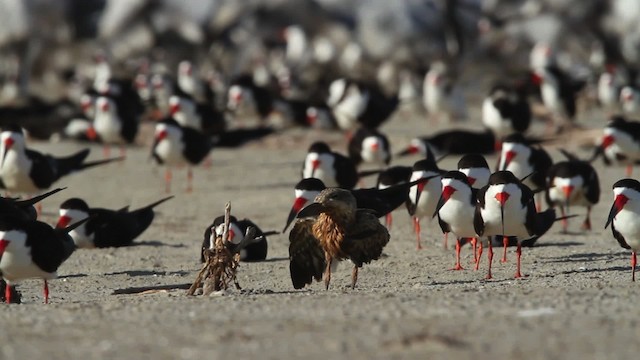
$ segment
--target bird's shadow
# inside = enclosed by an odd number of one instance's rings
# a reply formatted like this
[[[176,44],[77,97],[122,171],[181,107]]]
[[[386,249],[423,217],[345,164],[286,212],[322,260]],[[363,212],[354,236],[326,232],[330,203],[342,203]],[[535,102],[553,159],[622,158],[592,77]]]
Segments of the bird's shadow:
[[[560,272],[559,274],[564,274],[562,275],[568,274],[587,273],[608,272],[620,272],[629,271],[631,267],[627,266],[611,266],[613,267],[603,268],[595,268],[580,270],[568,270]]]
[[[582,253],[572,254],[556,257],[541,257],[539,262],[546,263],[573,262],[590,261],[601,259],[607,259],[605,260],[621,258],[624,255],[629,255],[625,252],[609,253],[599,253],[589,252],[587,253]]]
[[[585,244],[582,242],[570,241],[566,241],[564,242],[543,242],[537,243],[533,246],[531,246],[535,248],[538,247],[564,247],[581,246]]]
[[[243,263],[267,263],[272,262],[287,261],[290,259],[287,257],[275,257],[273,258],[268,258],[264,260],[258,261],[243,261]]]
[[[159,246],[166,247],[179,248],[183,248],[188,247],[184,244],[170,244],[157,240],[149,240],[145,241],[142,241],[134,242],[129,246],[146,246],[161,247]]]
[[[103,274],[108,276],[119,275],[127,275],[131,277],[144,276],[148,276],[161,275],[159,276],[174,275],[184,276],[191,273],[187,271],[164,271],[142,270],[126,270],[124,271],[120,271],[107,273]]]
[[[81,278],[89,276],[86,274],[79,273],[81,274],[74,274],[64,275],[57,277],[60,279],[77,278]]]

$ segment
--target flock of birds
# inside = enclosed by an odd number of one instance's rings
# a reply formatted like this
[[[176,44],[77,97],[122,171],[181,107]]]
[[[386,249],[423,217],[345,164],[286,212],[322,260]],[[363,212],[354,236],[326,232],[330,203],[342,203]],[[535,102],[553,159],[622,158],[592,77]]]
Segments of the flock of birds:
[[[526,135],[535,114],[530,103],[534,97],[546,108],[547,131],[555,135],[576,129],[577,101],[588,84],[558,67],[553,48],[540,43],[532,49],[531,67],[525,76],[502,81],[491,87],[481,106],[484,132],[458,128],[414,139],[395,156],[420,156],[413,166],[391,165],[392,155],[388,138],[379,128],[420,92],[411,81],[401,82],[397,90],[391,93],[375,82],[346,77],[320,78],[302,92],[301,70],[284,60],[275,70],[260,63],[251,72],[227,78],[213,70],[204,76],[191,61],[181,61],[173,77],[161,65],[144,63],[132,77],[118,78],[104,55],[96,56],[94,77],[77,97],[77,114],[69,118],[62,135],[81,141],[101,142],[104,146],[104,159],[87,163],[88,149],[62,158],[40,153],[27,147],[24,130],[15,124],[4,126],[0,134],[0,187],[8,192],[34,196],[26,201],[10,197],[0,198],[0,271],[5,282],[4,300],[19,301],[19,295],[11,285],[25,278],[43,278],[45,302],[49,301],[48,280],[55,278],[58,267],[78,248],[128,246],[152,224],[155,207],[170,199],[170,195],[137,210],[92,208],[79,197],[63,201],[55,227],[38,220],[37,202],[63,189],[46,192],[58,179],[71,173],[124,160],[127,146],[137,140],[142,120],[155,122],[150,156],[166,169],[166,193],[171,192],[172,168],[187,167],[187,192],[192,191],[192,166],[206,166],[213,147],[233,147],[296,127],[343,131],[347,140],[347,156],[332,150],[328,144],[319,140],[309,146],[294,193],[295,199],[282,232],[289,231],[290,276],[296,290],[322,279],[328,289],[333,265],[344,258],[353,261],[352,287],[356,286],[359,267],[379,258],[390,238],[393,211],[404,204],[413,221],[417,249],[422,249],[421,220],[436,218],[447,242],[448,233],[456,237],[456,270],[461,270],[460,253],[463,244],[472,243],[476,271],[485,247],[488,254],[487,278],[492,278],[493,246],[504,246],[502,261],[506,261],[507,246],[517,246],[516,278],[522,277],[520,262],[522,246],[532,246],[559,220],[567,231],[570,207],[586,207],[582,229],[591,230],[590,213],[601,197],[598,175],[591,163],[598,158],[628,165],[629,177],[633,165],[640,161],[640,123],[627,119],[640,111],[640,91],[630,86],[619,88],[614,67],[607,67],[596,84],[598,101],[613,114],[588,160],[561,149],[565,159],[556,163],[541,145],[546,141]],[[635,281],[636,250],[640,249],[640,227],[635,224],[640,211],[640,183],[628,177],[613,184],[614,200],[607,222],[621,246],[632,250],[633,277]],[[454,125],[466,111],[445,61],[432,62],[423,79],[423,104],[432,122],[447,118]],[[250,220],[231,217],[228,245],[236,246],[249,226],[257,229],[255,240],[241,250],[242,261],[259,261],[267,258],[267,237],[280,232],[262,230]],[[224,233],[224,217],[218,217],[206,228],[201,250],[213,247],[215,237]],[[301,29],[294,25],[284,31],[288,47],[300,46]],[[443,156],[461,155],[455,170],[439,168],[438,163]],[[19,124],[21,110],[1,109],[0,113]],[[358,188],[363,177],[377,175],[376,187]],[[499,153],[499,161],[493,171],[484,156]],[[111,146],[120,147],[120,156],[111,157]],[[377,170],[362,171],[364,163]],[[542,196],[546,199],[547,209],[542,210]],[[300,54],[294,48],[285,53]]]

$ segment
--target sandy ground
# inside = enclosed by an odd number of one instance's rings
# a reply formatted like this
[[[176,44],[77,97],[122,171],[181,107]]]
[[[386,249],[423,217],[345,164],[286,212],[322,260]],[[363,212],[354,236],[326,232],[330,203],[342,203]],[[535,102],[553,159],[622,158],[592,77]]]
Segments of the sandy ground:
[[[350,290],[350,266],[343,264],[333,278],[331,290],[325,291],[319,282],[304,290],[293,290],[288,271],[288,234],[270,237],[268,261],[242,264],[238,273],[242,291],[232,290],[222,295],[189,297],[180,289],[148,293],[116,295],[119,289],[192,283],[199,268],[199,245],[205,228],[231,200],[233,215],[250,218],[264,230],[281,230],[293,200],[293,190],[308,143],[317,138],[327,139],[341,151],[347,149],[340,135],[291,131],[239,149],[214,149],[212,167],[195,169],[195,193],[185,194],[185,170],[174,173],[174,199],[160,206],[154,224],[137,240],[137,246],[116,249],[78,250],[59,270],[60,279],[51,281],[51,304],[43,305],[41,280],[26,280],[18,286],[23,295],[23,305],[0,305],[0,358],[91,359],[95,358],[180,359],[264,358],[445,359],[609,359],[635,356],[640,350],[640,312],[635,302],[640,286],[631,282],[629,256],[603,228],[612,199],[611,185],[625,174],[623,168],[605,168],[597,162],[603,194],[593,214],[593,232],[580,232],[581,217],[571,221],[572,234],[560,234],[558,225],[539,241],[539,246],[523,251],[523,279],[514,281],[515,255],[511,247],[507,264],[494,263],[494,281],[485,281],[486,257],[479,272],[472,270],[470,249],[463,248],[465,271],[449,271],[454,264],[454,249],[444,250],[436,221],[422,226],[426,249],[416,252],[410,220],[404,208],[398,209],[384,258],[362,268],[357,289]],[[58,205],[68,197],[81,196],[94,206],[114,208],[143,206],[164,196],[162,169],[150,164],[148,147],[130,148],[125,162],[69,176],[57,184],[69,188],[44,202],[43,220],[54,223]],[[430,133],[423,117],[399,116],[384,127],[398,151],[413,135]],[[34,143],[34,148],[60,155],[69,153],[85,145],[70,143]],[[602,115],[597,111],[581,122],[591,127],[602,126]],[[441,162],[444,168],[453,168],[459,158],[453,156]],[[395,164],[412,164],[417,158],[394,160]],[[477,127],[480,119],[474,118],[463,126]],[[100,158],[100,147],[93,146],[92,158]],[[562,158],[557,151],[550,151],[555,159]],[[573,212],[584,215],[584,209],[576,208]]]

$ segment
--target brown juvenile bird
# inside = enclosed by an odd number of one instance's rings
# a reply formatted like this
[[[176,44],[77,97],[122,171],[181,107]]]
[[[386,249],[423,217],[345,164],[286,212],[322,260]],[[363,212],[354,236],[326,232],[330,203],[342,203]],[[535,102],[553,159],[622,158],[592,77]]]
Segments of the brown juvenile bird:
[[[290,273],[294,288],[299,289],[312,282],[314,277],[317,281],[324,277],[325,288],[329,288],[332,262],[350,258],[354,265],[352,273],[352,288],[355,288],[359,268],[364,264],[377,259],[381,256],[384,246],[388,243],[390,236],[385,226],[380,223],[373,210],[356,208],[356,200],[350,191],[337,188],[327,188],[318,194],[314,202],[301,210],[297,215],[298,219],[290,233]]]

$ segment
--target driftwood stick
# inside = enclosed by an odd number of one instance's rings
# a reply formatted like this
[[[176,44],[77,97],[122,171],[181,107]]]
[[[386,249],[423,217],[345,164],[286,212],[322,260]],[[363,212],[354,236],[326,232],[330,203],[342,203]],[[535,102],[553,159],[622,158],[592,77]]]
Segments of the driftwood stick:
[[[223,232],[222,239],[225,244],[228,242],[229,233],[230,219],[231,206],[230,202],[227,202],[225,206],[224,221],[224,228]]]

